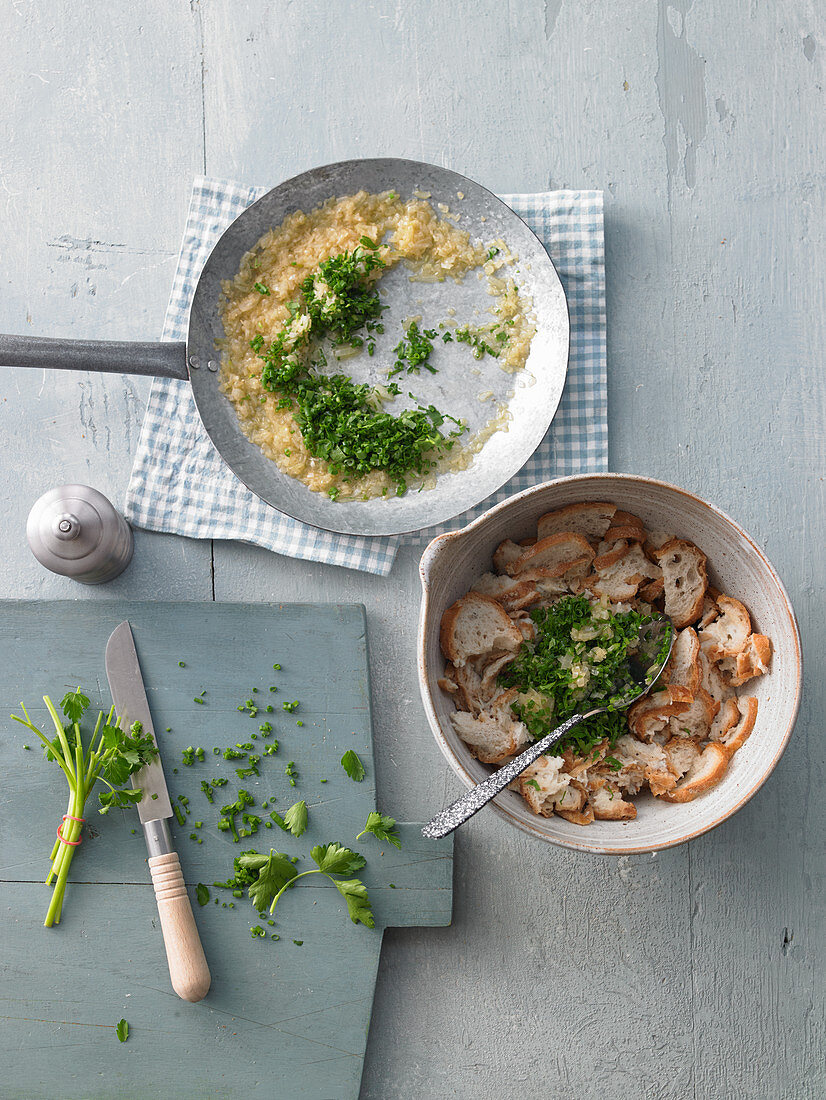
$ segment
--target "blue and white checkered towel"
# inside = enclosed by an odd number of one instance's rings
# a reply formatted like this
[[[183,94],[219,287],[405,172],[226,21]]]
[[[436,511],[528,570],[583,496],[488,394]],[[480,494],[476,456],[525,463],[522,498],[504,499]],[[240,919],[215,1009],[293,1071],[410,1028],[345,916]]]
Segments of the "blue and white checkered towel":
[[[545,439],[522,470],[486,502],[448,524],[403,537],[363,537],[327,533],[287,517],[259,500],[240,483],[214,448],[201,423],[188,383],[157,378],[153,383],[126,498],[125,514],[136,526],[194,537],[239,540],[263,546],[280,554],[387,575],[399,545],[425,542],[443,531],[457,529],[505,497],[540,482],[568,474],[604,471],[607,467],[606,331],[602,192],[594,191],[558,191],[537,194],[501,196],[542,240],[555,265],[566,292],[571,324],[569,371],[561,404]],[[191,297],[201,270],[219,236],[240,213],[267,190],[199,177],[195,182],[163,333],[165,340],[185,340]]]

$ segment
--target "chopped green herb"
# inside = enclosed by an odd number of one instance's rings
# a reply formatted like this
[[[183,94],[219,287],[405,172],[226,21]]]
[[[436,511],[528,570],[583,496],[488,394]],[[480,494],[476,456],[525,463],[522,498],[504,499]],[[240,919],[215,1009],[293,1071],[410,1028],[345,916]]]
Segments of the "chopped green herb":
[[[508,688],[517,687],[521,694],[511,708],[534,738],[538,739],[573,715],[584,698],[595,704],[612,708],[581,723],[560,743],[583,755],[590,754],[606,739],[610,749],[627,728],[623,711],[618,709],[623,699],[623,686],[617,684],[617,674],[624,668],[630,646],[634,645],[642,626],[654,620],[654,616],[635,611],[614,613],[604,604],[592,605],[585,596],[566,596],[549,607],[535,608],[529,613],[537,631],[536,638],[522,645],[516,658],[499,676],[499,683]],[[663,644],[663,657],[670,643],[670,634],[667,630]]]
[[[125,1018],[121,1018],[121,1019],[116,1026],[116,1033],[118,1040],[122,1043],[127,1041],[129,1033],[129,1025]]]
[[[254,285],[254,289],[260,294],[264,296],[269,296],[271,293],[270,289],[260,282],[256,282]]]
[[[401,341],[394,349],[396,357],[394,365],[388,372],[388,378],[403,372],[419,374],[421,367],[425,367],[430,373],[437,373],[437,369],[430,364],[429,357],[433,349],[433,341],[437,335],[435,330],[420,330],[416,322],[411,322],[406,329],[406,340]]]

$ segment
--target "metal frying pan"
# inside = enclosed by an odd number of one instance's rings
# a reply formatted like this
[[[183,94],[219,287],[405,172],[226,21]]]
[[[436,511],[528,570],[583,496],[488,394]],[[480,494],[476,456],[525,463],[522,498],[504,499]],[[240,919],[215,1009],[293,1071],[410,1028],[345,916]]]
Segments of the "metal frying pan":
[[[256,496],[291,517],[330,531],[367,535],[398,534],[447,521],[489,496],[522,467],[547,432],[561,397],[568,361],[569,320],[561,282],[540,241],[516,214],[489,191],[465,177],[439,167],[413,161],[389,158],[349,161],[313,169],[279,185],[246,209],[218,240],[198,280],[192,304],[186,343],[72,341],[0,335],[0,362],[4,365],[150,375],[190,381],[197,407],[209,437],[231,470]],[[457,224],[475,240],[504,239],[518,260],[516,280],[532,302],[536,328],[526,368],[516,376],[506,375],[490,357],[475,361],[466,346],[444,345],[438,348],[438,374],[405,378],[418,401],[468,419],[473,431],[494,415],[496,403],[506,400],[511,418],[507,430],[493,433],[468,469],[439,475],[435,488],[388,499],[335,502],[281,472],[241,431],[234,409],[218,388],[219,357],[214,342],[224,335],[218,308],[222,281],[236,276],[243,256],[269,230],[298,208],[308,212],[330,198],[360,191],[379,192],[392,189],[406,199],[417,191],[461,216]],[[358,381],[384,381],[403,319],[419,315],[428,326],[454,308],[457,323],[479,324],[491,320],[486,282],[471,274],[461,283],[413,283],[401,264],[381,278],[381,289],[387,291],[386,336],[373,358],[359,356],[338,367]]]

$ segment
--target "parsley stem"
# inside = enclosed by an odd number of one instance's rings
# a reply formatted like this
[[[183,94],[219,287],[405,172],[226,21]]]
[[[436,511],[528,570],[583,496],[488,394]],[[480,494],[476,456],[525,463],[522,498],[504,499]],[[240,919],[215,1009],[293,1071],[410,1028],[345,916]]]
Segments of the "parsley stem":
[[[324,873],[319,868],[315,868],[300,873],[289,880],[278,892],[271,903],[269,911],[273,915],[277,901],[286,890],[301,878],[311,874]]]

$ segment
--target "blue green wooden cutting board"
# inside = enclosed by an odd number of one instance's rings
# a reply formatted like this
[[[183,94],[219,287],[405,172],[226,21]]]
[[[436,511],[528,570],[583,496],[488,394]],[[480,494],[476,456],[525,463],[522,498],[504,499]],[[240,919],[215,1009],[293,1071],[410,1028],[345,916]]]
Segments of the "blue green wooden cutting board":
[[[448,924],[452,905],[452,843],[423,841],[418,824],[400,825],[401,851],[368,835],[355,843],[369,811],[376,808],[365,615],[361,605],[42,602],[0,603],[0,879],[2,885],[0,1096],[11,1098],[176,1098],[225,1097],[342,1100],[357,1095],[384,927]],[[39,697],[83,685],[95,704],[110,705],[102,660],[109,632],[125,618],[132,624],[171,795],[190,799],[187,826],[172,825],[212,975],[212,990],[200,1005],[182,1002],[170,986],[142,834],[134,812],[90,813],[86,839],[75,857],[60,927],[43,928],[49,893],[43,882],[57,824],[66,809],[67,784],[55,765],[45,761],[25,729],[5,719],[24,700],[35,722],[47,713]],[[280,849],[310,868],[309,849],[332,839],[353,847],[369,860],[363,871],[377,923],[374,930],[352,924],[335,887],[312,876],[284,895],[276,911],[278,940],[252,938],[249,929],[260,921],[250,903],[211,886],[231,875],[232,861],[242,848]],[[282,811],[300,797],[309,804],[309,829],[297,840],[275,827],[236,844],[216,827],[220,803],[233,799],[240,785]],[[237,779],[235,766],[211,750],[249,740],[263,719],[273,722],[280,745],[278,754],[261,759],[261,778]],[[346,749],[356,750],[367,770],[362,783],[350,780],[339,763]],[[230,779],[210,806],[200,789],[200,782],[221,774]],[[182,749],[204,746],[206,762],[183,767]],[[128,1042],[119,1044],[113,1028],[122,1016],[131,1024]],[[202,908],[194,900],[196,883],[210,885],[211,900]],[[250,697],[261,702],[255,718],[236,708]],[[291,787],[284,768],[294,761],[297,786]],[[298,700],[299,708],[290,715],[280,704]],[[379,795],[379,809],[393,815]]]

